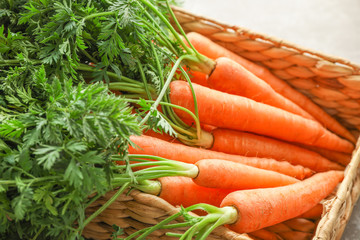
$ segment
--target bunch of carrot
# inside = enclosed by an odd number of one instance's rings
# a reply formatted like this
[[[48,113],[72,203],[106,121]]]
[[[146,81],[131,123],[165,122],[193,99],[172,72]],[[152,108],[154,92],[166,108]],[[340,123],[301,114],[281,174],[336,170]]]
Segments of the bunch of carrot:
[[[349,160],[354,147],[355,138],[351,133],[309,100],[275,77],[267,70],[236,55],[197,33],[189,33],[187,37],[189,45],[206,56],[215,60],[215,67],[210,71],[201,72],[190,70],[193,84],[179,80],[171,81],[169,96],[171,103],[191,111],[193,115],[178,108],[173,109],[180,119],[191,125],[200,122],[201,127],[212,133],[206,135],[207,149],[185,145],[172,137],[150,131],[141,136],[132,136],[131,140],[136,146],[129,146],[129,153],[154,162],[150,163],[132,162],[134,174],[159,173],[160,190],[153,192],[173,204],[186,206],[188,210],[202,209],[209,213],[191,227],[181,239],[191,239],[192,235],[200,234],[199,239],[205,239],[216,226],[225,225],[231,229],[240,233],[250,233],[271,226],[301,215],[314,208],[318,208],[319,202],[331,193],[344,176],[343,170]],[[191,174],[192,181],[180,174],[168,165],[148,168],[152,164],[158,164],[150,155],[173,160],[197,166],[199,171]],[[159,225],[142,232],[139,239],[143,239],[154,230],[167,222],[165,221]],[[148,189],[145,185],[139,189]],[[194,119],[195,114],[199,119]],[[327,158],[330,154],[331,160]]]

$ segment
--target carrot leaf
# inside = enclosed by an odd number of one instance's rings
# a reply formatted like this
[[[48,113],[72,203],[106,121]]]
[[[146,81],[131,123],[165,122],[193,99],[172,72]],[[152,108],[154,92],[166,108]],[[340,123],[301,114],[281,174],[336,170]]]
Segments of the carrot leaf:
[[[152,105],[143,99],[141,99],[137,102],[140,107],[139,110],[145,113],[149,113],[150,111],[149,117],[146,123],[146,125],[157,132],[164,133],[166,133],[172,136],[176,137],[178,135],[175,131],[171,126],[168,121],[167,122],[157,110],[152,108]]]

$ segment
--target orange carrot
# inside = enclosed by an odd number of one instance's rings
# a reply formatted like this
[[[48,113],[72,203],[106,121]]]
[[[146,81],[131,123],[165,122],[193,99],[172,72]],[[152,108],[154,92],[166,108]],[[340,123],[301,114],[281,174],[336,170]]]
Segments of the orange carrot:
[[[281,240],[281,237],[275,233],[273,232],[271,232],[265,229],[260,229],[250,233],[248,233],[252,236],[254,236],[260,239],[267,240]]]
[[[205,74],[201,72],[195,71],[190,71],[189,73],[191,81],[194,83],[204,86],[208,86],[207,80],[208,76]]]
[[[286,221],[284,222],[283,223],[288,226],[292,229],[297,231],[306,232],[312,233],[315,229],[316,227],[315,223],[307,219],[298,217]]]
[[[221,207],[231,206],[235,207],[238,213],[238,217],[236,221],[227,226],[232,230],[241,233],[246,233],[255,231],[287,220],[295,217],[309,210],[332,192],[340,181],[342,181],[344,175],[342,171],[329,171],[322,173],[318,173],[309,178],[297,183],[281,187],[235,191],[226,196],[221,204]]]
[[[207,38],[197,33],[192,32],[186,35],[195,48],[202,54],[210,58],[215,59],[222,57],[227,57],[237,62],[261,79],[268,83],[275,91],[287,98],[302,108],[310,114],[324,126],[335,133],[349,140],[354,143],[356,143],[356,139],[349,131],[317,105],[304,95],[294,89],[284,81],[274,76],[269,70],[243,58],[230,51]]]
[[[175,206],[180,205],[187,207],[199,203],[205,203],[213,205],[218,207],[225,196],[234,190],[229,189],[225,189],[217,188],[219,189],[212,188],[208,188],[200,186],[194,183],[191,178],[183,177],[163,177],[158,179],[161,185],[161,191],[158,196],[171,204]]]
[[[338,163],[344,166],[346,166],[350,163],[351,159],[351,154],[342,153],[340,152],[332,151],[328,149],[311,147],[312,146],[299,145],[302,147],[306,148],[310,150],[318,153],[324,157],[329,159],[330,160]]]
[[[253,232],[249,233],[251,235],[256,237],[260,239],[267,240],[281,240],[281,239],[276,233],[269,231],[265,229],[260,229],[258,230],[257,230]]]
[[[283,174],[272,171],[257,168],[250,166],[221,159],[204,159],[192,164],[147,155],[135,155],[131,154],[128,156],[132,159],[139,159],[140,162],[130,164],[131,167],[138,166],[147,166],[156,165],[137,171],[133,172],[134,176],[144,179],[153,179],[166,176],[179,176],[190,177],[198,185],[209,188],[228,189],[244,189],[269,188],[289,185],[299,182],[300,180]],[[151,158],[148,160],[145,158]]]
[[[212,131],[214,138],[214,143],[211,149],[212,150],[223,152],[230,154],[234,154],[252,157],[271,158],[280,161],[286,161],[294,165],[301,165],[317,172],[321,172],[331,170],[343,170],[343,167],[323,157],[317,153],[289,143],[266,137],[244,132],[218,128]]]
[[[266,229],[273,232],[277,233],[284,232],[292,231],[292,229],[283,223],[279,223],[265,228]]]
[[[287,232],[283,232],[279,233],[279,234],[283,240],[309,240],[313,239],[313,233],[302,232],[296,231],[291,231]]]
[[[320,219],[323,212],[323,208],[324,208],[322,204],[318,203],[320,204],[318,204],[306,212],[300,215],[299,217],[304,218],[315,220]]]
[[[194,163],[198,168],[198,175],[192,180],[197,184],[201,186],[213,188],[242,189],[267,188],[272,187],[283,186],[299,182],[297,179],[289,176],[272,171],[257,168],[245,165],[240,163],[236,163],[229,161],[217,159],[204,159]]]
[[[355,147],[351,143],[343,139],[328,131],[316,122],[271,106],[256,102],[250,99],[225,93],[195,84],[193,86],[197,99],[200,122],[219,127],[251,132],[276,138],[287,141],[331,149],[343,152],[351,153]],[[181,81],[173,81],[170,85],[170,99],[172,103],[187,108],[194,113],[194,103],[188,83]],[[173,109],[179,116],[190,119],[189,115],[185,112]]]
[[[232,94],[246,97],[265,104],[273,106],[298,115],[314,120],[314,118],[308,113],[295,104],[272,89],[271,86],[253,74],[235,61],[225,57],[216,58],[216,66],[214,70],[208,78],[208,84],[210,88]]]
[[[169,142],[180,143],[176,138],[169,135],[165,133],[160,133],[152,131],[154,130],[148,129],[150,130],[145,130],[143,134],[147,136],[153,137],[156,138]]]
[[[250,166],[257,167],[257,168],[270,170],[301,179],[308,177],[312,174],[312,170],[299,166],[294,166],[286,162],[279,162],[272,159],[261,158],[245,157],[236,155],[232,155],[219,152],[192,147],[181,144],[171,143],[162,140],[147,136],[131,136],[130,140],[139,147],[133,147],[129,146],[129,154],[143,154],[152,155],[188,163],[195,163],[202,159],[221,159],[241,163]]]

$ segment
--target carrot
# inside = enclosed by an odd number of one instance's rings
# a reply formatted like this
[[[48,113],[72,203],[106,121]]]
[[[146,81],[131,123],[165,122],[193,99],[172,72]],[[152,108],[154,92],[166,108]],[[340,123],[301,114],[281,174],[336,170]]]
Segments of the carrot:
[[[267,240],[281,240],[281,236],[280,238],[276,233],[269,231],[265,229],[261,229],[257,230],[253,232],[249,233],[251,235],[256,237],[260,239]]]
[[[266,188],[289,185],[301,181],[297,179],[283,174],[272,171],[257,168],[221,159],[205,159],[198,161],[194,164],[185,163],[177,161],[162,158],[157,156],[129,154],[130,160],[135,160],[135,163],[131,163],[129,167],[147,167],[132,173],[137,179],[144,180],[167,176],[182,176],[192,178],[195,183],[201,186],[211,188],[238,189],[243,189]],[[122,166],[123,169],[128,166]],[[152,167],[148,166],[156,165]]]
[[[201,72],[195,71],[190,71],[189,73],[191,81],[191,82],[204,86],[208,86],[208,84],[207,80],[208,76],[205,74]]]
[[[295,104],[272,89],[271,86],[253,74],[235,61],[225,57],[216,58],[216,66],[214,70],[208,78],[208,84],[210,88],[220,91],[249,98],[262,103],[273,106],[309,119],[315,120],[312,116]]]
[[[300,181],[295,178],[272,171],[256,168],[239,163],[217,159],[204,159],[195,163],[199,170],[198,175],[192,180],[197,184],[201,186],[215,188],[242,189],[267,188],[287,185],[295,183]]]
[[[235,154],[252,157],[272,158],[279,161],[286,161],[294,165],[300,165],[309,168],[314,171],[321,172],[331,170],[343,170],[343,167],[323,157],[317,153],[297,146],[289,143],[266,137],[244,132],[218,128],[212,131],[214,138],[214,143],[211,149],[212,150],[223,152],[231,154]]]
[[[143,132],[144,135],[156,138],[169,142],[180,143],[176,138],[169,135],[165,133],[159,133],[154,131],[150,129],[148,129]]]
[[[354,143],[356,143],[356,139],[349,131],[317,105],[304,95],[297,91],[282,80],[274,76],[269,70],[243,58],[230,51],[207,38],[197,33],[192,32],[187,34],[188,38],[197,51],[206,56],[213,59],[216,59],[220,57],[227,57],[235,61],[258,77],[266,82],[277,92],[290,100],[302,108],[320,122],[324,126],[335,133],[349,140]]]
[[[180,205],[186,207],[199,203],[205,203],[213,205],[218,207],[225,196],[234,190],[230,189],[214,188],[208,188],[195,184],[191,178],[185,177],[163,177],[158,179],[161,185],[160,192],[158,196],[171,204],[175,206]]]
[[[170,143],[162,140],[147,136],[130,136],[130,140],[138,147],[129,146],[129,154],[147,154],[175,160],[187,163],[195,163],[202,159],[221,159],[241,163],[250,166],[257,167],[257,168],[270,170],[288,175],[300,179],[310,176],[313,172],[311,170],[300,166],[294,166],[286,162],[279,162],[272,159],[244,157],[236,155],[232,155],[214,151],[198,148],[187,146],[182,144]]]
[[[221,207],[231,206],[235,207],[238,213],[238,217],[236,221],[227,226],[232,230],[241,233],[253,232],[253,231],[279,223],[295,217],[309,210],[317,204],[334,190],[337,184],[342,180],[344,175],[342,171],[330,171],[322,173],[318,173],[309,178],[297,183],[282,187],[246,190],[238,191],[233,192],[226,196],[221,204]]]
[[[292,229],[288,226],[283,223],[279,223],[265,228],[266,229],[273,232],[277,233],[284,232],[292,231]]]
[[[313,239],[313,233],[302,232],[296,231],[291,231],[287,232],[283,232],[279,233],[279,234],[283,240],[309,240]]]
[[[298,217],[296,218],[295,218],[285,221],[284,224],[297,231],[306,232],[312,233],[315,229],[316,228],[316,224],[308,219]]]
[[[251,132],[276,138],[287,141],[301,143],[314,146],[326,148],[349,153],[353,152],[354,146],[349,142],[328,131],[316,122],[268,105],[262,104],[246,98],[221,92],[195,84],[193,86],[197,100],[199,116],[200,122],[219,127]],[[193,100],[188,83],[181,81],[175,81],[170,84],[170,99],[172,103],[187,108],[194,113],[194,105]],[[178,115],[185,118],[190,118],[187,113],[173,109]]]
[[[306,212],[300,215],[299,217],[304,218],[315,220],[320,219],[323,212],[323,208],[324,208],[322,204],[320,203],[318,204]]]
[[[344,166],[346,166],[350,163],[352,155],[350,154],[343,153],[329,150],[330,149],[318,148],[313,147],[309,146],[301,145],[299,146],[302,147],[306,148],[310,150],[318,153],[324,157],[329,159],[330,160],[338,163]]]

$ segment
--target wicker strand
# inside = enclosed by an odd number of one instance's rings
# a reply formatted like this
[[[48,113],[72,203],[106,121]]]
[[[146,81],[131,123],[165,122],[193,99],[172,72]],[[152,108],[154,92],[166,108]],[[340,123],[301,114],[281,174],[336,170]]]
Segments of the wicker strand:
[[[332,240],[337,238],[338,231],[342,232],[345,229],[340,229],[341,227],[345,227],[345,224],[341,224],[340,221],[347,221],[351,213],[351,207],[350,210],[347,206],[352,206],[358,200],[359,196],[359,192],[360,180],[358,167],[360,162],[360,148],[358,147],[355,152],[350,163],[347,167],[345,174],[345,177],[337,192],[335,197],[326,203],[329,210],[327,211],[320,221],[316,232],[313,240]],[[354,180],[355,176],[356,178],[355,183]]]

